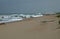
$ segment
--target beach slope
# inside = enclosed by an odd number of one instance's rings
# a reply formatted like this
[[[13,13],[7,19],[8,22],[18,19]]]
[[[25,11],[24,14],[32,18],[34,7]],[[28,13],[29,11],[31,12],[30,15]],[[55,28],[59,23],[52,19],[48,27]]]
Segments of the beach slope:
[[[50,15],[48,16],[44,16],[35,18],[31,18],[21,21],[14,22],[10,23],[5,23],[7,24],[0,25],[0,39],[60,39],[60,29],[55,29],[59,27],[57,26],[60,26],[58,23],[58,18],[54,15]]]

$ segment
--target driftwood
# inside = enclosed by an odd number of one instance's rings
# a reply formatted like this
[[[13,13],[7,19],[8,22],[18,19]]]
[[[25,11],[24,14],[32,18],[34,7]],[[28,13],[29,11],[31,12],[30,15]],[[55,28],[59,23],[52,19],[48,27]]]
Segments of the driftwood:
[[[42,23],[50,22],[54,22],[56,20],[52,20],[48,21],[42,21]]]
[[[48,21],[42,21],[42,23],[46,23]]]
[[[55,29],[60,29],[60,27],[59,27]]]
[[[4,23],[0,23],[0,25],[6,24]]]

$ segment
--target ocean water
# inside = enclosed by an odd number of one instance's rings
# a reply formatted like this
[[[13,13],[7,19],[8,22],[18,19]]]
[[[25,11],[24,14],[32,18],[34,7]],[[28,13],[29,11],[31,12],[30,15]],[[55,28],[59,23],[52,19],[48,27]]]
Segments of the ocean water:
[[[33,17],[37,17],[44,16],[40,13],[7,13],[3,14],[4,13],[0,14],[0,23],[5,23],[10,22],[23,20],[29,18]]]

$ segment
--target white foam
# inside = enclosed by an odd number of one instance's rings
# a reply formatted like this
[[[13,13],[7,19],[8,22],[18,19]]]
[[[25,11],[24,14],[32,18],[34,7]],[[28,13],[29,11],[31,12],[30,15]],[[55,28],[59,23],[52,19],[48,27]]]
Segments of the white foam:
[[[5,20],[1,21],[0,22],[0,23],[4,23],[11,22],[23,20],[24,19],[9,19],[11,20],[3,21]]]
[[[0,21],[0,23],[3,23],[16,21],[22,20],[26,18],[37,17],[43,16],[43,15],[39,13],[38,15],[30,15],[18,14],[8,15],[10,16],[6,15],[3,15],[4,18],[1,18],[0,16],[0,19],[3,21]],[[16,18],[16,16],[17,16],[17,17]],[[20,18],[20,16],[21,16],[21,17]]]
[[[44,15],[42,15],[32,15],[32,17],[40,17]]]
[[[1,20],[3,21],[0,21],[0,23],[4,23],[16,21],[23,20],[23,18],[11,17],[13,18],[5,18]]]

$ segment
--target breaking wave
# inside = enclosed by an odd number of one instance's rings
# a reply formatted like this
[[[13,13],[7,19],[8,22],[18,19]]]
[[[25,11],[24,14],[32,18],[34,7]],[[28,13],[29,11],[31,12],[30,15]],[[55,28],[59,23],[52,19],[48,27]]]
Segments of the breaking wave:
[[[6,15],[0,15],[0,23],[5,23],[10,22],[23,20],[27,18],[37,17],[44,16],[40,13],[36,15],[32,14],[32,15],[27,14],[29,15],[19,14],[18,14]]]

